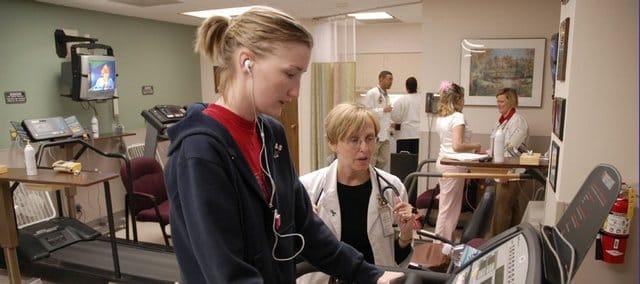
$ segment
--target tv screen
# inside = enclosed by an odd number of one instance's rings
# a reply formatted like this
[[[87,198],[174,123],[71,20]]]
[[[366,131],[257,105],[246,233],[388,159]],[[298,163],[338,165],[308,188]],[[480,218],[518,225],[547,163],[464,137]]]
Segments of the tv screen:
[[[106,91],[111,91],[115,90],[116,86],[116,78],[115,61],[113,60],[90,59],[88,60],[90,71],[90,86],[89,91],[95,92]]]

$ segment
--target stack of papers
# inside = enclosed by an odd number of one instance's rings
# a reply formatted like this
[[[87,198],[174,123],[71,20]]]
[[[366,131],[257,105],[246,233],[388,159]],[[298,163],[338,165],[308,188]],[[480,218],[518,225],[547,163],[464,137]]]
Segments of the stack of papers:
[[[457,160],[462,161],[478,161],[490,157],[486,154],[465,153],[457,153],[453,154],[446,154],[442,157],[449,159]]]

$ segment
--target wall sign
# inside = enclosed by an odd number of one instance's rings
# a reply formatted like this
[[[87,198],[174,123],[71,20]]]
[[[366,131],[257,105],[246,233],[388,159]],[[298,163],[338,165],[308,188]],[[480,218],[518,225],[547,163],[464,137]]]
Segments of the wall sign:
[[[154,87],[151,85],[144,85],[146,86],[142,86],[141,91],[143,96],[144,95],[153,95],[154,93]]]
[[[22,104],[26,103],[26,95],[24,91],[9,91],[4,93],[5,101],[6,104]]]

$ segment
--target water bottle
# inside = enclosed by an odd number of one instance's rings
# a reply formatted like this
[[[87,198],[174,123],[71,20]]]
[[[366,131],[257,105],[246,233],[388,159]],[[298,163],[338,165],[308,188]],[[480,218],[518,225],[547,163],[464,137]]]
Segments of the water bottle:
[[[499,127],[495,133],[495,136],[493,142],[493,161],[497,163],[502,163],[504,160],[504,150],[505,140],[503,131],[502,131]]]
[[[98,120],[96,116],[94,114],[91,119],[91,126],[92,134],[93,138],[99,138],[99,129]]]
[[[37,170],[35,156],[35,151],[33,147],[32,147],[28,142],[24,149],[24,153],[26,172],[28,176],[37,175]]]

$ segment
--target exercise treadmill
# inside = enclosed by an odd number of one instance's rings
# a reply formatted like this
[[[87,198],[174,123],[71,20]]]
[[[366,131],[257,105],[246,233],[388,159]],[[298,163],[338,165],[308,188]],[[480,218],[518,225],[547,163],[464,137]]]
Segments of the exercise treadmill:
[[[555,227],[571,245],[571,247],[565,245],[556,231],[550,227],[536,228],[527,222],[511,228],[487,241],[484,245],[478,248],[481,252],[451,274],[419,270],[380,267],[387,271],[397,271],[404,272],[406,276],[404,283],[452,283],[456,284],[469,283],[491,284],[514,283],[561,283],[561,279],[573,278],[581,263],[591,246],[611,207],[617,198],[621,185],[621,178],[619,173],[613,166],[602,164],[596,167],[589,175]],[[305,263],[300,263],[297,270],[298,277],[317,270]],[[549,239],[548,243],[543,240],[543,233]],[[553,256],[552,249],[557,253],[558,259]],[[573,260],[573,270],[569,268]]]
[[[175,255],[171,249],[158,245],[116,239],[110,195],[109,183],[105,180],[104,185],[108,221],[110,232],[108,236],[103,236],[93,240],[84,240],[46,251],[36,257],[30,256],[28,244],[21,243],[18,249],[21,272],[26,275],[60,283],[99,283],[118,282],[141,283],[175,283],[181,280],[179,267]],[[44,148],[69,144],[79,144],[83,146],[74,157],[76,161],[88,148],[100,155],[111,158],[118,158],[128,162],[121,153],[105,153],[78,139],[69,139],[41,144],[37,153],[41,154]]]
[[[621,185],[621,178],[619,173],[613,166],[601,164],[592,171],[558,222],[555,226],[561,234],[565,237],[572,247],[567,247],[554,230],[544,230],[552,227],[536,228],[529,224],[521,224],[506,231],[494,237],[478,249],[483,252],[455,272],[447,283],[560,283],[562,278],[566,280],[574,276],[586,254],[590,248],[611,207],[617,198]],[[547,236],[549,243],[543,242],[543,234]],[[552,249],[558,254],[558,260],[553,256]],[[573,270],[570,270],[570,264],[573,260]]]

